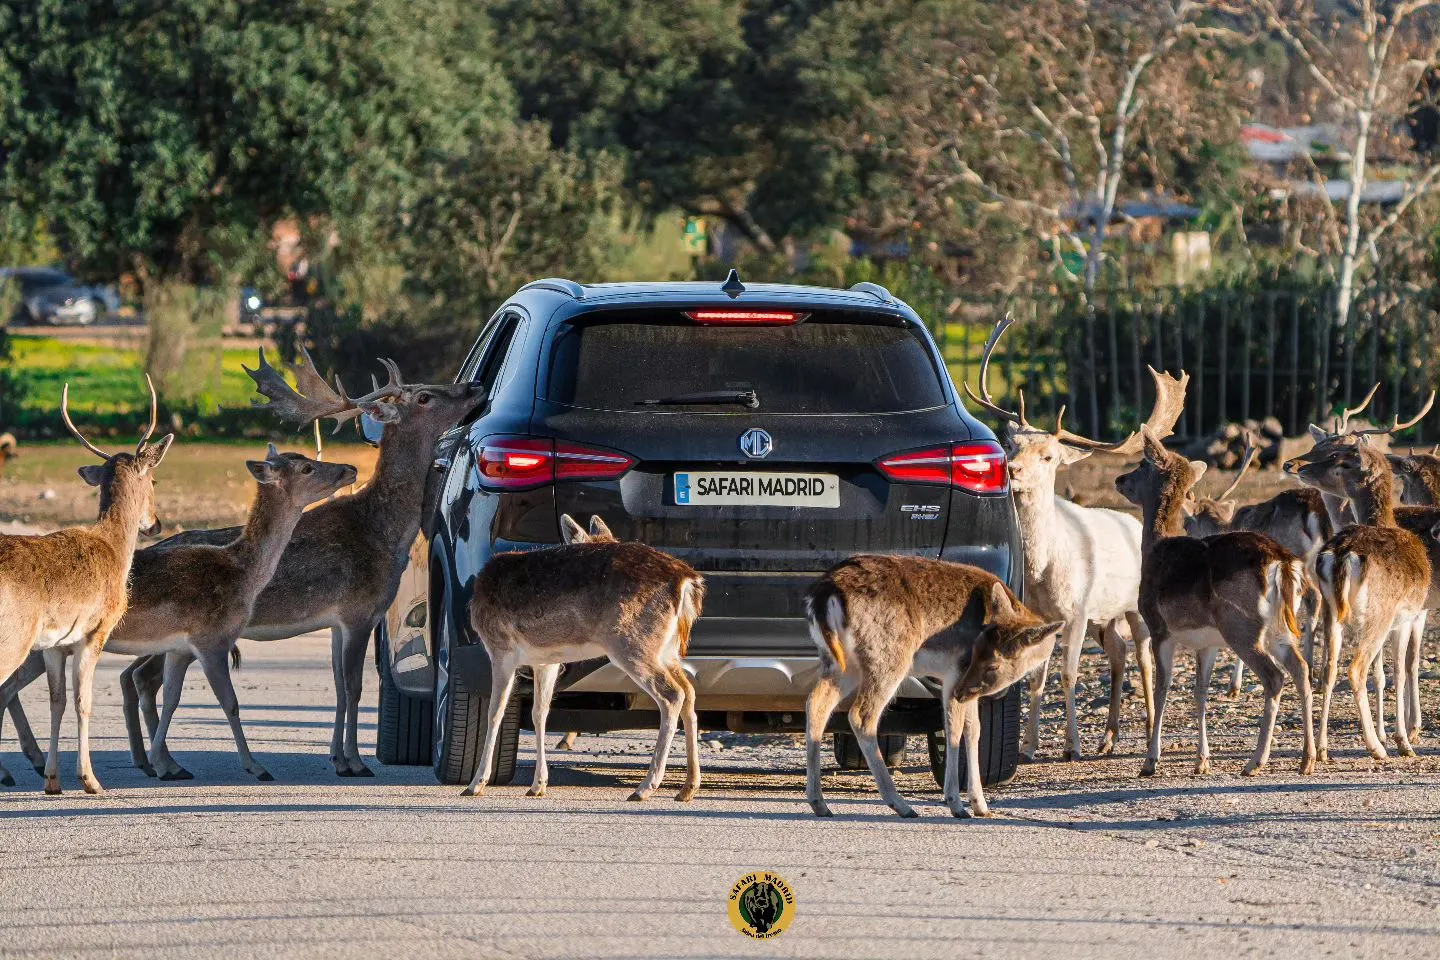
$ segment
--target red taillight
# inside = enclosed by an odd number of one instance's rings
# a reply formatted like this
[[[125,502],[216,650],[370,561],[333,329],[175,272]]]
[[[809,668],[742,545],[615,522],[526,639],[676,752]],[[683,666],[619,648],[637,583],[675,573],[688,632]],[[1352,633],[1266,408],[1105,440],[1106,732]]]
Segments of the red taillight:
[[[617,451],[587,447],[565,441],[529,437],[493,436],[483,440],[477,459],[477,468],[483,485],[492,489],[516,490],[533,488],[559,480],[586,480],[619,478],[635,464],[635,459]]]
[[[1002,494],[1008,491],[1008,474],[1005,455],[999,445],[990,440],[964,443],[907,451],[890,455],[877,462],[876,466],[889,480],[900,482],[951,485],[977,494]]]
[[[698,323],[709,325],[793,325],[807,314],[788,311],[734,310],[698,310],[685,312],[685,316]]]

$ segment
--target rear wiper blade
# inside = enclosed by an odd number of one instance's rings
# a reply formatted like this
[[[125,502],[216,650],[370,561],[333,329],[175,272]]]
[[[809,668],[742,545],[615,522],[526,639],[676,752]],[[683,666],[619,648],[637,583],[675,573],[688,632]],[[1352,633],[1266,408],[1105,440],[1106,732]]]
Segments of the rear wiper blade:
[[[755,391],[752,389],[744,391],[706,391],[682,394],[658,399],[642,399],[634,402],[638,405],[709,405],[732,404],[741,405],[751,409],[759,409],[760,401]]]

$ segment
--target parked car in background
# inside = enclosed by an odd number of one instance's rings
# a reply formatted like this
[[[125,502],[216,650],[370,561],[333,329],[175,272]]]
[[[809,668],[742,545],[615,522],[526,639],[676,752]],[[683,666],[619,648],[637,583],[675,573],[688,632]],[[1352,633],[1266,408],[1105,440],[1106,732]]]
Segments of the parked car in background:
[[[472,582],[493,554],[560,543],[559,517],[600,515],[620,539],[641,541],[686,561],[704,574],[708,588],[687,656],[702,728],[746,732],[803,731],[806,697],[820,666],[804,615],[805,589],[828,567],[861,551],[932,557],[977,564],[1022,591],[1020,545],[1004,454],[991,430],[964,410],[933,339],[913,310],[873,283],[846,290],[741,283],[734,273],[726,283],[581,284],[551,278],[526,285],[487,322],[460,368],[458,381],[485,384],[488,402],[439,442],[420,541],[375,645],[381,688],[377,754],[382,763],[431,764],[442,783],[464,783],[471,777],[485,726],[491,664],[464,611]],[[654,707],[620,670],[602,659],[569,664],[559,678],[549,729],[585,733],[655,726]],[[909,734],[928,735],[933,773],[944,775],[943,723],[936,684],[911,677],[903,683],[880,726],[886,763],[900,764]],[[1010,778],[1018,759],[1019,691],[1018,686],[982,704],[981,771],[987,784]],[[502,722],[494,783],[514,777],[519,731],[530,723],[529,680],[517,687]],[[831,728],[838,763],[853,770],[866,766],[842,711]]]
[[[18,284],[20,299],[11,320],[22,323],[66,325],[89,325],[119,310],[121,303],[118,293],[110,288],[82,284],[63,271],[54,268],[32,267],[0,268],[0,280]]]

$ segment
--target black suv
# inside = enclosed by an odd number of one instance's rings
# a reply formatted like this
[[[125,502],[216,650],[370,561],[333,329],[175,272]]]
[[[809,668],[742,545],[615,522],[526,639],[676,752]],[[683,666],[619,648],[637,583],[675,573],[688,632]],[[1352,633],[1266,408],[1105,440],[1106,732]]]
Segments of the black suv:
[[[465,605],[475,573],[497,552],[558,544],[560,515],[601,515],[618,537],[647,543],[689,562],[706,577],[707,595],[688,650],[701,726],[739,732],[800,731],[818,663],[801,608],[805,590],[821,571],[857,552],[883,552],[938,557],[982,566],[1021,590],[1020,548],[1003,452],[989,429],[965,412],[935,343],[914,311],[874,283],[842,290],[780,285],[743,285],[734,274],[724,283],[623,283],[586,285],[554,278],[526,284],[489,320],[457,376],[486,384],[490,401],[441,441],[422,540],[376,645],[382,689],[377,752],[382,763],[432,763],[442,783],[468,782],[484,735],[490,660],[468,626]],[[604,659],[570,664],[560,678],[548,725],[551,731],[596,732],[656,726],[653,703]],[[907,734],[928,734],[937,781],[943,772],[943,728],[935,684],[910,678],[880,727],[888,762],[899,765]],[[987,783],[1009,779],[1017,762],[1019,690],[985,703],[981,767]],[[519,735],[531,715],[521,686],[504,718],[494,783],[512,779]],[[834,731],[836,759],[847,769],[865,767],[841,710]]]

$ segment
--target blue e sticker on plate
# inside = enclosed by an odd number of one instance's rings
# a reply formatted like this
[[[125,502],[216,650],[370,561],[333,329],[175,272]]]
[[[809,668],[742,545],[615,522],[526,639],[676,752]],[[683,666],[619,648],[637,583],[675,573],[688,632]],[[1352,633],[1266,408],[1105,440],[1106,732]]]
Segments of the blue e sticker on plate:
[[[675,496],[677,504],[689,504],[691,492],[689,474],[685,473],[677,473],[675,476]]]

